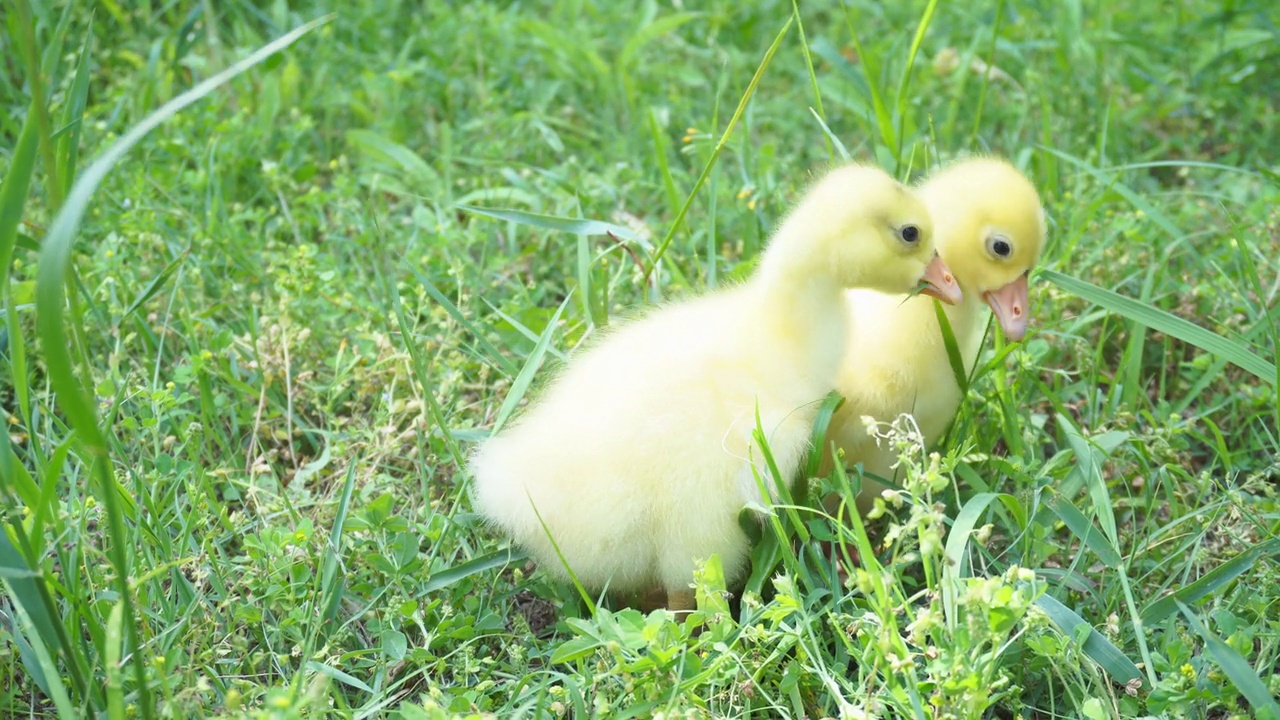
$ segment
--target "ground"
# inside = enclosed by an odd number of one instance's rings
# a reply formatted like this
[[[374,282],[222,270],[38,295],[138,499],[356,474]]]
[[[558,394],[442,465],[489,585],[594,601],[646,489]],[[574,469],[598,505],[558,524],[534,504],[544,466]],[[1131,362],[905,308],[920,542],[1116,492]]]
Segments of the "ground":
[[[59,4],[6,0],[0,71],[0,258],[11,257],[0,391],[8,421],[0,491],[7,532],[0,539],[0,707],[5,714],[151,716],[651,717],[1276,717],[1280,690],[1279,319],[1280,19],[1270,1],[921,3],[707,2],[210,2]],[[918,500],[852,529],[863,566],[842,587],[820,560],[777,540],[832,530],[784,511],[765,530],[758,555],[776,553],[742,598],[723,599],[711,566],[701,587],[704,633],[661,613],[598,610],[527,564],[472,514],[460,459],[590,332],[657,298],[672,299],[740,276],[811,176],[848,154],[911,180],[963,152],[997,152],[1023,167],[1042,191],[1051,239],[1032,281],[1032,334],[1012,349],[994,345],[935,467],[914,455]],[[92,165],[162,105],[330,9],[328,21],[166,119],[123,155]]]

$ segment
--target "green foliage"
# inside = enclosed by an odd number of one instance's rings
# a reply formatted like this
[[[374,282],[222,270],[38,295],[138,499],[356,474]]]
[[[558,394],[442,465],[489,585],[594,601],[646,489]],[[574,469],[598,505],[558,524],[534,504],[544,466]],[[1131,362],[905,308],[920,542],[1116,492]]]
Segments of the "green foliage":
[[[1279,37],[1267,2],[1109,3],[800,2],[614,3],[284,2],[58,3],[0,0],[0,298],[0,394],[7,430],[0,438],[0,714],[119,717],[674,717],[1266,717],[1280,692],[1280,500],[1277,289],[1280,124],[1269,104],[1280,91]],[[904,455],[903,475],[869,517],[838,522],[816,500],[831,492],[852,503],[858,470],[817,479],[819,454],[775,505],[745,510],[741,524],[757,540],[746,588],[728,587],[716,558],[701,570],[693,618],[613,607],[551,582],[472,514],[462,464],[472,443],[513,418],[574,348],[649,303],[745,276],[791,199],[833,158],[873,159],[903,177],[919,177],[941,158],[993,150],[1026,168],[1047,201],[1051,241],[1033,281],[1033,332],[1023,344],[990,347],[966,381],[969,399],[934,458],[920,451],[907,427],[881,431]]]

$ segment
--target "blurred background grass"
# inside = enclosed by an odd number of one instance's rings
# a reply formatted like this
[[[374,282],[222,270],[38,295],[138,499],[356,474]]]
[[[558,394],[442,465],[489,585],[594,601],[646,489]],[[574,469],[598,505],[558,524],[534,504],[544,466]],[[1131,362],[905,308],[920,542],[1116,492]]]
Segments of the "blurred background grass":
[[[1033,276],[1034,333],[974,386],[951,446],[967,450],[950,514],[975,490],[1003,491],[1044,522],[1023,529],[1010,513],[993,513],[994,539],[973,570],[1012,561],[1040,571],[1052,594],[1144,670],[1132,694],[1052,626],[1033,626],[997,662],[1013,684],[994,716],[1223,716],[1251,711],[1239,674],[1278,692],[1277,385],[1229,361],[1249,350],[1274,374],[1280,235],[1276,97],[1280,97],[1280,18],[1269,2],[798,3],[656,2],[203,2],[73,4],[4,0],[8,33],[0,37],[0,163],[7,187],[31,172],[13,220],[2,396],[10,430],[3,464],[7,599],[0,602],[0,706],[10,713],[313,714],[378,714],[397,706],[406,718],[430,715],[422,696],[456,712],[632,714],[682,710],[717,715],[852,715],[837,697],[874,709],[881,688],[834,686],[815,667],[840,675],[825,649],[779,657],[760,651],[786,634],[767,622],[720,649],[658,622],[646,636],[648,664],[607,649],[626,634],[608,619],[584,620],[570,592],[488,558],[499,542],[472,517],[455,457],[488,428],[544,332],[553,363],[589,331],[651,297],[675,297],[742,273],[796,193],[844,149],[908,179],[961,152],[998,152],[1025,168],[1041,189],[1052,223],[1043,267],[1120,293],[1214,331],[1228,343],[1211,353],[1081,299],[1090,290]],[[65,406],[76,387],[51,370],[37,332],[38,253],[79,171],[162,104],[297,26],[333,11],[332,21],[162,124],[113,169],[84,211],[69,265],[71,360],[99,421],[112,474]],[[630,232],[624,242],[476,215],[459,204],[610,222]],[[647,285],[645,252],[662,241],[706,168],[711,168]],[[1151,612],[1152,601],[1217,569],[1181,612]],[[858,607],[855,598],[810,598],[806,619]],[[1086,542],[1061,502],[1116,533]],[[759,83],[714,164],[716,145],[759,68]],[[573,658],[564,645],[594,636],[603,650]],[[120,604],[119,568],[126,568],[135,608]]]

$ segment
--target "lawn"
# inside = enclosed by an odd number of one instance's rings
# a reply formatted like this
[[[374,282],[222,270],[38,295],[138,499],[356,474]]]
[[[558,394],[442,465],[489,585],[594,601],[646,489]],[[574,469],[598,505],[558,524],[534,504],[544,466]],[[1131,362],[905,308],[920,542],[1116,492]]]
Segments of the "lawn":
[[[672,2],[101,1],[0,0],[0,258],[4,265],[1,396],[9,430],[0,437],[0,714],[16,717],[543,717],[1280,718],[1280,316],[1280,16],[1270,0],[902,2]],[[904,180],[969,151],[1007,156],[1038,184],[1049,218],[1049,244],[1031,280],[1032,332],[1015,346],[990,338],[967,400],[934,465],[908,446],[916,502],[841,530],[861,548],[862,570],[842,586],[802,539],[832,535],[833,524],[796,506],[775,509],[762,531],[753,585],[728,602],[713,562],[699,581],[701,633],[667,613],[600,607],[533,567],[471,512],[464,457],[498,420],[511,416],[578,345],[647,303],[679,298],[745,275],[778,220],[817,172],[846,157],[875,162]],[[839,474],[813,486],[850,490]]]

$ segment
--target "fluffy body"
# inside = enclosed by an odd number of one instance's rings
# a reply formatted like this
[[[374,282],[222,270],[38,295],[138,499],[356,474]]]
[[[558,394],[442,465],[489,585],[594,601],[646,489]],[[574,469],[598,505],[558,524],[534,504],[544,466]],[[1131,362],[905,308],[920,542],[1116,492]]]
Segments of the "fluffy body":
[[[888,448],[880,448],[867,433],[861,415],[889,422],[902,413],[912,413],[927,444],[935,443],[953,419],[963,399],[947,354],[944,340],[931,298],[858,289],[845,292],[850,321],[846,353],[835,387],[847,400],[832,421],[829,437],[843,452],[847,466],[861,462],[867,472],[892,480],[897,459]],[[1022,285],[1018,317],[1000,313],[1001,325],[1026,327],[1026,276],[1038,259],[1045,237],[1045,219],[1039,196],[1031,182],[1013,166],[996,158],[976,158],[956,162],[931,176],[918,190],[934,220],[937,250],[964,292],[960,303],[943,307],[960,349],[966,373],[971,372],[980,352],[993,296]],[[884,486],[865,478],[858,505],[865,511]],[[1011,245],[1009,257],[999,257],[992,250],[992,243],[1002,239]]]
[[[744,504],[763,501],[754,473],[772,483],[752,436],[757,411],[781,476],[790,480],[807,450],[811,426],[821,399],[833,386],[846,343],[848,320],[843,288],[866,285],[903,293],[918,283],[933,255],[929,214],[911,192],[878,170],[852,165],[833,171],[816,184],[777,230],[753,278],[741,285],[665,307],[616,329],[574,359],[518,422],[481,445],[472,460],[476,505],[484,516],[530,551],[546,571],[568,579],[560,554],[585,588],[628,593],[661,586],[671,604],[688,606],[695,563],[718,552],[730,582],[741,576],[749,544],[736,519]],[[919,229],[918,243],[904,243],[899,229],[909,224]]]

